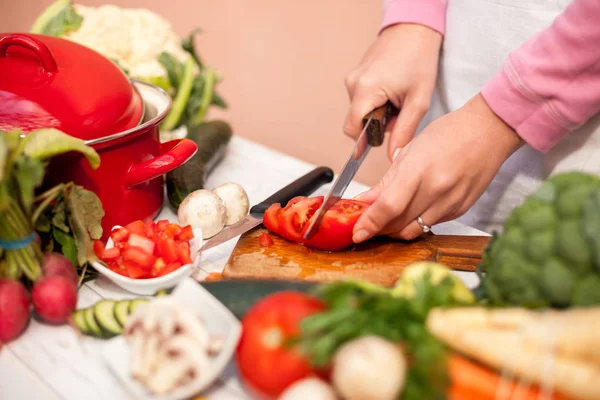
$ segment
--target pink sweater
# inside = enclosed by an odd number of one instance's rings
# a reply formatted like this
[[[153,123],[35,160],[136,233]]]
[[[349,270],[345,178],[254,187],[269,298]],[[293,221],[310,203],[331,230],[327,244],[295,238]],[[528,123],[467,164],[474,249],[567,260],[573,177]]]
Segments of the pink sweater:
[[[481,90],[482,95],[493,111],[519,134],[529,145],[542,152],[547,152],[566,134],[583,124],[600,110],[600,0],[573,0],[563,13],[556,18],[551,26],[532,37],[520,47],[511,52],[502,69]],[[420,23],[444,34],[446,8],[448,0],[385,0],[382,29],[392,24],[404,22]]]

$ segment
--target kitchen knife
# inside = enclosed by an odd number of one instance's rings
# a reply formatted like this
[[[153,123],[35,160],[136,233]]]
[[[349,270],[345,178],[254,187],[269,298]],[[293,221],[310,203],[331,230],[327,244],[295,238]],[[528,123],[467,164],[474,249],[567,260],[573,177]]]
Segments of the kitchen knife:
[[[398,114],[399,110],[389,101],[384,105],[377,108],[370,113],[363,120],[364,127],[356,143],[351,155],[340,174],[329,191],[322,204],[313,217],[309,226],[304,235],[304,239],[309,239],[317,232],[325,212],[340,199],[361,165],[369,151],[373,147],[377,147],[383,144],[385,128],[390,117]]]
[[[308,196],[323,185],[332,181],[334,175],[332,170],[327,167],[318,167],[286,186],[260,203],[253,206],[250,210],[248,215],[242,220],[232,225],[225,228],[216,235],[211,238],[199,249],[198,253],[223,243],[246,232],[262,223],[265,211],[274,203],[279,203],[284,205],[295,196]]]

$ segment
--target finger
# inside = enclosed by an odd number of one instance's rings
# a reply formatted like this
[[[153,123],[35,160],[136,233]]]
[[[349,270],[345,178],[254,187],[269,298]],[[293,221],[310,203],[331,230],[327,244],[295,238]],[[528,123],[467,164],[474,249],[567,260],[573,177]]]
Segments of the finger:
[[[374,236],[378,233],[395,217],[402,214],[402,213],[411,201],[418,188],[418,180],[412,180],[412,183],[407,182],[396,179],[391,181],[390,185],[382,184],[380,195],[375,200],[365,211],[358,220],[353,229],[353,240],[356,244],[362,242]]]
[[[363,118],[370,112],[376,108],[386,103],[388,99],[386,94],[377,88],[374,84],[368,83],[360,83],[364,81],[359,81],[355,89],[351,104],[345,119],[343,126],[343,132],[348,136],[356,139],[359,135],[363,128]]]
[[[427,111],[427,107],[422,106],[422,104],[411,99],[408,97],[404,103],[390,134],[388,144],[388,157],[392,160],[397,149],[405,147],[412,139],[415,134],[419,124]]]
[[[388,236],[394,238],[405,240],[413,240],[427,232],[423,228],[416,218],[400,230],[393,233],[389,233]],[[443,207],[437,207],[435,206],[422,212],[421,217],[423,224],[430,228],[435,224],[442,222],[443,216],[446,212]]]
[[[356,86],[357,80],[360,75],[360,71],[358,70],[354,70],[345,77],[344,83],[349,99],[352,101]]]
[[[382,186],[381,182],[376,185],[370,189],[354,197],[354,200],[356,200],[364,202],[371,204],[380,196],[382,188]]]

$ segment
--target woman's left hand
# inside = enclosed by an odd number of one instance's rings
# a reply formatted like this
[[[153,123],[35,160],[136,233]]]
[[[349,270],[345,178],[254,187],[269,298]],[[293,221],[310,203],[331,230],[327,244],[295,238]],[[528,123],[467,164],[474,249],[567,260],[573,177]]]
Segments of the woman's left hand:
[[[494,114],[479,93],[461,108],[434,121],[401,150],[383,179],[374,187],[356,198],[372,204],[355,224],[353,240],[358,243],[377,235],[386,235],[407,240],[414,239],[424,232],[417,220],[420,216],[424,224],[431,225],[457,218],[466,212],[478,199],[490,183],[506,159],[524,143],[515,131]]]

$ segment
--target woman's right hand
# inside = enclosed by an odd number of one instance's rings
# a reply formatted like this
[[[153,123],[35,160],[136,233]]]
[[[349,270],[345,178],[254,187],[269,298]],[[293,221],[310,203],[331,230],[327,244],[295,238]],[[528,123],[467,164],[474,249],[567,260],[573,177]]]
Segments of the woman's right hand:
[[[398,117],[391,119],[385,130],[390,133],[388,144],[388,157],[392,160],[397,149],[404,147],[411,141],[421,120],[429,108],[436,79],[442,35],[433,29],[417,24],[401,23],[386,28],[371,46],[359,64],[346,78],[345,83],[351,102],[344,124],[343,130],[345,134],[356,139],[362,130],[362,119],[372,110],[390,101],[401,111]]]

